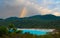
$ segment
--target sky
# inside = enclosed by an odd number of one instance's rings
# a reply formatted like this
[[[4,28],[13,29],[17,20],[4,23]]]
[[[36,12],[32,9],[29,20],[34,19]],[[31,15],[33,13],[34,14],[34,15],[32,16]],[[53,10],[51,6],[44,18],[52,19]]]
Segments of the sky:
[[[33,16],[33,15],[45,15],[45,14],[52,14],[56,16],[60,16],[60,0],[0,0],[0,18],[8,18],[8,17],[28,17],[28,16]],[[23,11],[24,11],[24,12]],[[23,13],[22,12],[23,12]]]

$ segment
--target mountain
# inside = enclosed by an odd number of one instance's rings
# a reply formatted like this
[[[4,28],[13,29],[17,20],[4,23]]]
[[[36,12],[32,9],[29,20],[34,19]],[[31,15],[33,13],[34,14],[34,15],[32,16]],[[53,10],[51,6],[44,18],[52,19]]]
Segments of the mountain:
[[[60,17],[49,14],[47,15],[39,15],[28,17],[26,18],[28,19],[32,19],[35,20],[33,19],[40,20],[56,20],[60,19]]]
[[[59,26],[60,28],[60,17],[59,17],[52,15],[48,14],[50,15],[39,15],[28,17],[23,18],[13,17],[8,18],[4,19],[1,19],[0,22],[0,26],[4,25],[3,26],[15,25],[15,27],[20,28],[53,28],[60,29]]]

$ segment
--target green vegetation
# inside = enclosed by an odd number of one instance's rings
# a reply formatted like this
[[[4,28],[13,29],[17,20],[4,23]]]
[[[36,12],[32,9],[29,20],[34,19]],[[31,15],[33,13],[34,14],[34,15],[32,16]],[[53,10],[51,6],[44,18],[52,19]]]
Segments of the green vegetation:
[[[40,16],[42,15],[39,15],[35,16],[22,18],[12,17],[4,19],[0,19],[0,38],[60,38],[60,17],[57,17],[52,15],[48,15]],[[45,35],[41,35],[37,36],[39,35],[35,35],[28,33],[23,34],[21,30],[17,30],[17,28],[38,28],[42,29],[40,28],[49,29],[56,29],[57,31],[58,32],[48,33]],[[11,30],[11,29],[13,29],[12,33]]]
[[[52,29],[60,29],[60,17],[57,17],[52,15],[48,15],[40,16],[42,15],[38,15],[36,16],[28,17],[22,18],[12,17],[4,19],[0,19],[0,27],[2,25],[7,27],[12,24],[14,24],[12,25],[18,28],[39,28]]]
[[[60,38],[60,33],[53,33],[55,34],[51,33],[47,33],[46,35],[34,35],[27,32],[23,34],[22,31],[23,30],[17,30],[17,27],[16,30],[13,26],[13,28],[3,27],[5,26],[0,26],[0,38]],[[10,30],[13,29],[13,31],[12,32],[8,30]]]

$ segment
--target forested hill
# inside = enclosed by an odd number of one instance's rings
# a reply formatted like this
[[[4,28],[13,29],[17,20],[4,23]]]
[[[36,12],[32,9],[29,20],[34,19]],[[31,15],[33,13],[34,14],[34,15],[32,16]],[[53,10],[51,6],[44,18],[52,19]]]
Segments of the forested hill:
[[[59,17],[52,15],[35,15],[37,16],[26,17],[24,18],[12,17],[4,19],[1,18],[0,21],[0,26],[3,26],[14,25],[19,28],[53,28],[60,29],[59,26],[60,28],[60,17]]]

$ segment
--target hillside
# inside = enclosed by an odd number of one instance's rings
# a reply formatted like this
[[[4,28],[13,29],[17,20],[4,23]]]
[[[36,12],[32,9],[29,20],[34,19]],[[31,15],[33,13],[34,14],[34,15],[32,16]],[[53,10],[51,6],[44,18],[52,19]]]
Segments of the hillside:
[[[18,28],[53,28],[60,29],[59,26],[60,28],[60,17],[59,17],[52,15],[48,14],[50,15],[45,15],[41,16],[43,15],[38,15],[29,17],[21,18],[16,17],[12,17],[4,19],[0,19],[0,26],[4,25],[2,26],[14,25]]]

